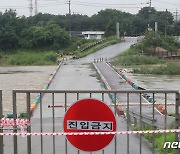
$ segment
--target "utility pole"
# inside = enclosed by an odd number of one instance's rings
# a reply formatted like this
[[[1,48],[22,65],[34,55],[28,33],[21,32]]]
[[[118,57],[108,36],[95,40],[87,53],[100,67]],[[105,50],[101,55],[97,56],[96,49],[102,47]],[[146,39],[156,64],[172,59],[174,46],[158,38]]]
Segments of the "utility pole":
[[[71,0],[68,0],[69,8],[69,15],[71,15]]]
[[[35,0],[35,12],[34,12],[36,16],[38,13],[38,7],[37,0]]]
[[[177,24],[178,20],[178,12],[176,8],[176,12],[172,12],[175,13],[175,22],[176,20],[175,29],[175,35],[179,34],[178,33],[178,29],[176,28],[178,28]]]
[[[178,21],[177,17],[178,19],[178,12],[176,8],[176,12],[172,12],[175,13],[175,17],[176,23]]]
[[[150,0],[149,5],[150,3],[150,7],[151,9],[151,4],[152,4],[151,0]]]
[[[119,24],[120,23],[116,23],[116,33],[118,40],[120,37]]]
[[[30,1],[29,5],[29,9],[30,15],[31,17],[33,13],[33,5],[32,0],[28,0]]]
[[[167,8],[166,11],[166,16],[165,29],[165,39],[167,36],[167,25],[168,21],[167,20]]]
[[[68,0],[69,8],[69,12],[68,16],[70,17],[68,17],[69,23],[69,34],[71,37],[71,24],[70,20],[71,12],[71,0]]]
[[[150,20],[151,8],[151,3],[152,5],[151,0],[149,2],[149,21],[148,26],[148,30],[150,30]]]

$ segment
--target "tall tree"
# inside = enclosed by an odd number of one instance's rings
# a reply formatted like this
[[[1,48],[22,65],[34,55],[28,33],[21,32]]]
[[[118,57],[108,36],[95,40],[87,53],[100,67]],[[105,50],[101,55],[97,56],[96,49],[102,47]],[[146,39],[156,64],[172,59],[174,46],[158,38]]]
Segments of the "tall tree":
[[[56,49],[61,47],[65,47],[68,45],[69,41],[69,37],[67,32],[63,29],[58,26],[58,25],[51,22],[50,22],[45,25],[46,26],[40,24],[36,26],[30,27],[28,30],[24,31],[23,31],[22,35],[24,39],[24,42],[22,42],[22,46],[26,48],[56,48]]]
[[[1,12],[0,17],[0,48],[1,50],[12,49],[12,48],[14,49],[18,47],[19,47],[19,42],[20,34],[23,29],[27,28],[27,25],[25,17],[20,17],[22,18],[17,17],[17,15],[15,11],[10,9],[9,11],[5,11],[5,12],[3,15]]]

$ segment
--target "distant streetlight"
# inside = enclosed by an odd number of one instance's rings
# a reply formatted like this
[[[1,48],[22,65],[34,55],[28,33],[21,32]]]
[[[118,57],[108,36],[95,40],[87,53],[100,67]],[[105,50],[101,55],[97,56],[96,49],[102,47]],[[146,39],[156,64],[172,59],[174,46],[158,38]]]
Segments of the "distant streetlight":
[[[120,37],[119,24],[120,23],[116,23],[116,33],[118,40]]]
[[[155,22],[155,32],[159,31],[158,30],[158,22]]]

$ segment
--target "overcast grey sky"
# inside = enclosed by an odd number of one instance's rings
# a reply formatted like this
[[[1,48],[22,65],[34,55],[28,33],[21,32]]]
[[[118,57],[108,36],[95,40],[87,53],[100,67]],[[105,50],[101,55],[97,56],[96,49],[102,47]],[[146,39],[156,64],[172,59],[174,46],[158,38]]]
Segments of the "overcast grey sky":
[[[95,14],[102,9],[111,8],[124,11],[125,12],[129,12],[134,14],[138,12],[142,7],[149,6],[149,0],[98,0],[71,0],[71,12],[77,14],[85,14],[89,16]],[[67,0],[38,0],[38,12],[48,13],[53,14],[64,14],[68,13],[68,5]],[[0,11],[3,12],[7,9],[12,8],[12,9],[16,9],[18,16],[22,16],[23,15],[28,16],[30,15],[29,10],[29,6],[30,0],[0,0]],[[160,11],[164,10],[167,8],[172,13],[176,11],[176,8],[178,11],[180,16],[180,0],[152,0],[152,7]],[[32,0],[33,2],[33,8],[36,0]]]

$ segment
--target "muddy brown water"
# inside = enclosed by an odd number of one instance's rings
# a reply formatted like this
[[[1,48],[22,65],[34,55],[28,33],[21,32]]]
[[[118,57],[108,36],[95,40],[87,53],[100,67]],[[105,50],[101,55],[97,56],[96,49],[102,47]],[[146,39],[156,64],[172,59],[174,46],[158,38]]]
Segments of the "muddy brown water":
[[[57,67],[58,66],[20,66],[16,67],[0,67],[0,89],[3,90],[3,114],[12,113],[12,106],[13,108],[12,101],[12,90],[15,89],[43,89],[44,85],[48,80],[50,76],[50,74],[54,72]],[[22,96],[18,96],[22,98],[19,98],[17,103],[18,107],[18,112],[25,112],[26,106],[24,95]],[[35,97],[35,94],[34,96],[31,97]]]
[[[15,89],[43,89],[44,84],[48,81],[49,78],[51,73],[53,73],[57,66],[20,66],[18,67],[0,67],[0,87],[3,91],[3,108],[4,114],[11,113],[12,113],[12,90]],[[138,74],[126,73],[129,78],[140,86],[146,89],[159,90],[179,90],[180,92],[180,75],[175,76],[165,75],[146,75]],[[18,107],[18,112],[25,112],[26,106],[25,97],[23,96],[19,96],[20,98],[17,103]],[[158,96],[156,94],[156,100],[160,103],[164,103],[164,95]],[[168,98],[168,103],[173,103],[175,102],[174,95],[169,95]],[[170,107],[172,108],[169,108],[169,112],[174,112],[174,107]],[[37,95],[35,95],[31,97],[35,97]]]
[[[147,75],[139,74],[127,73],[127,76],[139,86],[149,90],[179,90],[180,92],[180,75]],[[156,94],[155,96],[155,100],[159,103],[165,104],[165,95],[163,94]],[[167,94],[167,103],[175,103],[175,94]],[[169,106],[168,109],[169,113],[174,113],[175,111],[175,107],[173,106]]]

